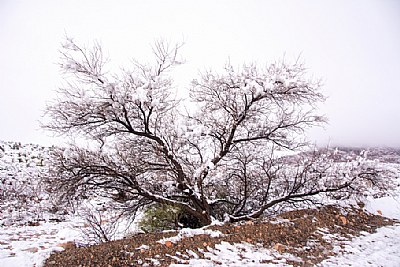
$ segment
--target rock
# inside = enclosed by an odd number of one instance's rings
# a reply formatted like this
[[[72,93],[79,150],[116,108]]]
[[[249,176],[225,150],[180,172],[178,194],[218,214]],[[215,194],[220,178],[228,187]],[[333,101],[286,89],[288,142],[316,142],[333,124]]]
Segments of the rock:
[[[68,241],[70,242],[60,243],[56,246],[61,247],[65,249],[75,248],[73,247],[75,247],[75,243],[71,241]]]
[[[344,226],[345,225],[349,222],[348,221],[346,218],[347,217],[341,216],[339,216],[339,218],[342,222]]]
[[[169,240],[165,241],[165,246],[170,247],[174,246],[172,245],[174,244],[170,241]]]
[[[39,251],[39,248],[35,247],[33,247],[31,248],[23,249],[23,251],[32,252],[30,253],[35,253]]]
[[[279,243],[277,243],[272,247],[280,253],[284,252],[285,250],[285,246]]]

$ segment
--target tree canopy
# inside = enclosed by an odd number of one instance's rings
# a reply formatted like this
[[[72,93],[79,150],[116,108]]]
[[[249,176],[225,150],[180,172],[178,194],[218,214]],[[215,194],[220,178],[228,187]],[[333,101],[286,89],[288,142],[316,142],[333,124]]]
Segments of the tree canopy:
[[[189,99],[178,99],[173,84],[173,68],[182,63],[177,59],[181,45],[171,45],[165,42],[156,42],[153,48],[154,61],[152,65],[134,61],[131,69],[112,74],[104,72],[106,62],[99,44],[86,48],[79,46],[71,39],[67,39],[61,50],[62,59],[60,65],[66,81],[65,86],[59,89],[58,98],[46,109],[51,121],[45,127],[56,132],[96,141],[99,145],[88,149],[76,145],[54,151],[51,170],[48,175],[60,194],[68,198],[93,194],[109,197],[132,212],[153,203],[167,204],[178,208],[189,215],[201,225],[210,224],[213,218],[235,221],[256,218],[269,209],[285,204],[313,201],[321,193],[343,197],[362,191],[368,183],[379,185],[379,173],[363,160],[343,165],[333,164],[334,156],[317,152],[300,154],[292,158],[282,157],[280,151],[287,150],[295,151],[305,146],[304,131],[310,127],[324,124],[325,118],[318,114],[317,106],[325,100],[319,81],[309,78],[303,63],[297,61],[291,64],[283,61],[260,67],[255,64],[246,64],[238,69],[228,63],[222,72],[207,71],[191,82]],[[195,107],[185,111],[184,105]]]

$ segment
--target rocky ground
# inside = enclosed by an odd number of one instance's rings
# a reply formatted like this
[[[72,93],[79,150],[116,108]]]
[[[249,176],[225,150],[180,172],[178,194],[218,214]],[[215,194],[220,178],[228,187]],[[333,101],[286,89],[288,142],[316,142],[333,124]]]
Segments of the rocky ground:
[[[293,211],[282,214],[269,220],[259,221],[250,221],[239,224],[212,225],[203,230],[144,234],[140,234],[121,240],[88,247],[76,247],[71,244],[65,251],[53,253],[45,262],[45,266],[169,266],[173,264],[180,266],[204,259],[211,264],[195,266],[204,266],[227,265],[226,262],[234,259],[224,259],[218,258],[218,253],[224,250],[222,254],[227,255],[227,252],[235,250],[233,254],[237,257],[242,257],[236,262],[247,263],[253,266],[262,266],[268,264],[290,264],[294,266],[312,266],[340,252],[344,246],[345,241],[364,234],[374,232],[380,227],[400,223],[393,220],[383,217],[378,214],[374,215],[366,212],[360,207],[347,208],[331,206],[327,206],[316,209],[310,209]],[[259,254],[248,254],[250,250],[259,252]]]

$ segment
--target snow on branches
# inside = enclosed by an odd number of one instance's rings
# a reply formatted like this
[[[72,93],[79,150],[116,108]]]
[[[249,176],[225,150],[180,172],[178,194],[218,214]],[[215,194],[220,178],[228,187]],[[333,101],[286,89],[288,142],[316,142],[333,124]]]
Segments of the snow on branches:
[[[366,172],[358,168],[350,168],[344,177],[342,170],[334,170],[334,164],[318,154],[304,154],[296,162],[277,156],[276,151],[304,148],[303,131],[309,127],[323,124],[326,119],[318,114],[317,105],[326,99],[320,91],[320,82],[308,78],[303,64],[280,62],[261,68],[255,65],[246,65],[237,69],[228,64],[222,73],[206,72],[192,82],[190,89],[190,102],[176,99],[171,76],[173,67],[182,63],[177,57],[181,45],[172,46],[165,42],[157,42],[153,48],[154,64],[133,63],[132,69],[111,75],[103,72],[105,63],[100,46],[96,43],[92,49],[82,48],[69,38],[61,51],[62,59],[61,66],[65,73],[66,86],[59,89],[59,98],[46,109],[52,121],[45,127],[56,132],[99,141],[101,146],[90,150],[74,146],[64,151],[54,151],[51,175],[60,190],[78,195],[87,190],[113,198],[117,194],[124,195],[118,200],[133,210],[152,203],[157,203],[175,206],[197,220],[199,225],[209,224],[213,218],[237,220],[259,217],[276,205],[311,201],[314,196],[319,194],[354,193],[367,180],[376,182],[378,176],[373,170]],[[194,104],[198,109],[182,114],[182,104]]]

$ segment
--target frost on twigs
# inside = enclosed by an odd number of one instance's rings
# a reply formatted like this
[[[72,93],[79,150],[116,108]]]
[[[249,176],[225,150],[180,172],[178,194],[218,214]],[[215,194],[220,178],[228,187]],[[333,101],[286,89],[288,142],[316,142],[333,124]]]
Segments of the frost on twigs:
[[[380,186],[382,177],[373,165],[367,167],[367,162],[336,162],[331,160],[329,154],[317,152],[301,153],[291,157],[283,157],[284,154],[305,151],[304,131],[309,127],[321,125],[326,119],[318,113],[317,106],[326,99],[320,91],[321,83],[309,77],[303,64],[280,62],[262,68],[256,65],[246,65],[237,69],[228,64],[220,74],[210,71],[202,74],[190,84],[190,100],[177,99],[172,77],[174,67],[183,63],[178,57],[181,46],[158,41],[153,48],[154,60],[152,64],[144,64],[134,60],[133,67],[114,74],[104,72],[105,62],[101,48],[97,43],[92,49],[82,48],[70,39],[67,44],[63,47],[61,65],[65,71],[66,86],[59,89],[59,97],[46,109],[51,122],[44,126],[54,132],[97,142],[98,146],[92,145],[90,149],[74,145],[62,151],[54,151],[49,176],[55,188],[66,198],[80,198],[89,195],[99,195],[112,199],[127,211],[133,213],[152,204],[168,205],[197,220],[200,226],[210,224],[212,219],[249,220],[288,205],[297,206],[303,203],[314,203],[321,194],[334,198],[350,197],[363,190],[367,185]],[[189,103],[195,106],[182,115],[183,106]]]

